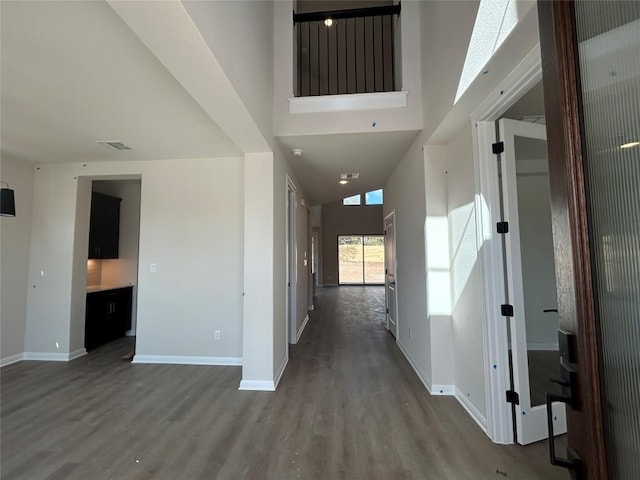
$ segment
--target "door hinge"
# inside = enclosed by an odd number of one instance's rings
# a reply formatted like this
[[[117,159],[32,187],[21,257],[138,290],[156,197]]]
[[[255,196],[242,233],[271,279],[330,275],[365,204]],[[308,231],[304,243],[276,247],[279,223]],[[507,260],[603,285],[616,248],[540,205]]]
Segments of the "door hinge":
[[[386,309],[386,313],[388,314],[389,313],[389,309],[387,307]]]
[[[506,393],[506,401],[509,403],[516,404],[514,405],[519,405],[519,394],[513,390],[508,390],[504,393]]]
[[[387,235],[387,231],[385,229],[384,233],[385,237]]]
[[[497,142],[492,144],[492,153],[498,155],[496,154],[500,154],[504,152],[504,142]]]
[[[497,222],[497,233],[500,234],[505,234],[509,232],[509,223],[505,221],[501,221],[503,222]]]
[[[502,304],[501,307],[501,315],[507,317],[513,317],[514,313],[514,310],[512,305],[508,304]]]

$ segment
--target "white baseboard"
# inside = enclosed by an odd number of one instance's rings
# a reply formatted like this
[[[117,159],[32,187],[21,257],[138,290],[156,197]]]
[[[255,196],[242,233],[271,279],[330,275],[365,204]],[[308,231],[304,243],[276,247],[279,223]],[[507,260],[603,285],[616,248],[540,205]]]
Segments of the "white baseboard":
[[[139,364],[168,364],[191,365],[229,366],[242,366],[243,362],[241,357],[219,357],[197,356],[184,356],[162,355],[134,355],[132,363]]]
[[[81,348],[81,349],[76,350],[68,354],[68,360],[72,360],[88,354],[85,348]]]
[[[23,360],[44,361],[57,361],[64,362],[76,359],[83,356],[87,354],[86,348],[83,348],[67,353],[34,352],[23,352]]]
[[[310,318],[311,317],[307,314],[303,323],[297,333],[296,339],[296,343],[298,342],[308,322]]]
[[[527,344],[527,348],[528,350],[539,351],[559,351],[559,344],[557,343],[540,343],[528,342]]]
[[[467,412],[471,417],[485,433],[487,433],[486,426],[486,418],[480,412],[473,404],[463,392],[459,390],[456,386],[455,389],[454,396]]]
[[[285,370],[288,363],[288,356],[285,356],[285,357],[276,375],[274,385],[274,390],[277,389],[277,388]]]
[[[17,354],[0,359],[0,367],[4,367],[18,362],[23,360],[24,356],[23,352],[22,353]]]
[[[125,335],[129,337],[136,336],[136,330],[134,329],[130,330],[128,330]]]
[[[443,385],[433,384],[429,390],[429,393],[434,396],[455,396],[455,385]]]
[[[239,390],[252,391],[275,391],[276,387],[274,381],[249,380],[241,380]]]

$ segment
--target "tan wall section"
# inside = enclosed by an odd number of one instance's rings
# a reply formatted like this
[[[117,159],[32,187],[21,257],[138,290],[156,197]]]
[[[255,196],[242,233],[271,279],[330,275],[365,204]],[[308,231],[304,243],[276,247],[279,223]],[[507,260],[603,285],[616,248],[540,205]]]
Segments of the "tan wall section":
[[[337,239],[339,235],[384,235],[383,220],[383,207],[379,205],[344,206],[341,201],[324,204],[322,208],[322,238],[323,248],[322,265],[323,285],[338,285],[338,258]]]

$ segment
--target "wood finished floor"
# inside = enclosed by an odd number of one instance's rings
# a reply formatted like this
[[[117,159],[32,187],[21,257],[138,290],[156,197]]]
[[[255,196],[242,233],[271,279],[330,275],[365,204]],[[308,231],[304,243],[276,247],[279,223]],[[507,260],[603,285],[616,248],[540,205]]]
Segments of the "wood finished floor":
[[[99,348],[85,357],[66,363],[24,361],[1,369],[1,479],[12,479],[231,479],[351,479],[445,479],[456,480],[509,479],[552,480],[569,478],[563,470],[548,464],[546,442],[526,447],[493,445],[452,397],[430,397],[383,325],[383,289],[379,287],[321,288],[309,322],[299,344],[291,348],[289,365],[276,393],[237,391],[242,369],[235,367],[134,365],[120,358],[132,348],[130,338]]]

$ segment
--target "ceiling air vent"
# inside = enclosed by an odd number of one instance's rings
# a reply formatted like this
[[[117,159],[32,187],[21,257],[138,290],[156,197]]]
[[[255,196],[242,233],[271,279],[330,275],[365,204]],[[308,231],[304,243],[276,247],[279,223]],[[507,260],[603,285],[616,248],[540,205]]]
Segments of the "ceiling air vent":
[[[116,150],[131,150],[131,147],[130,147],[123,143],[118,141],[96,141],[96,143],[104,146],[111,149]]]
[[[343,180],[359,179],[359,173],[341,173],[340,178]]]

